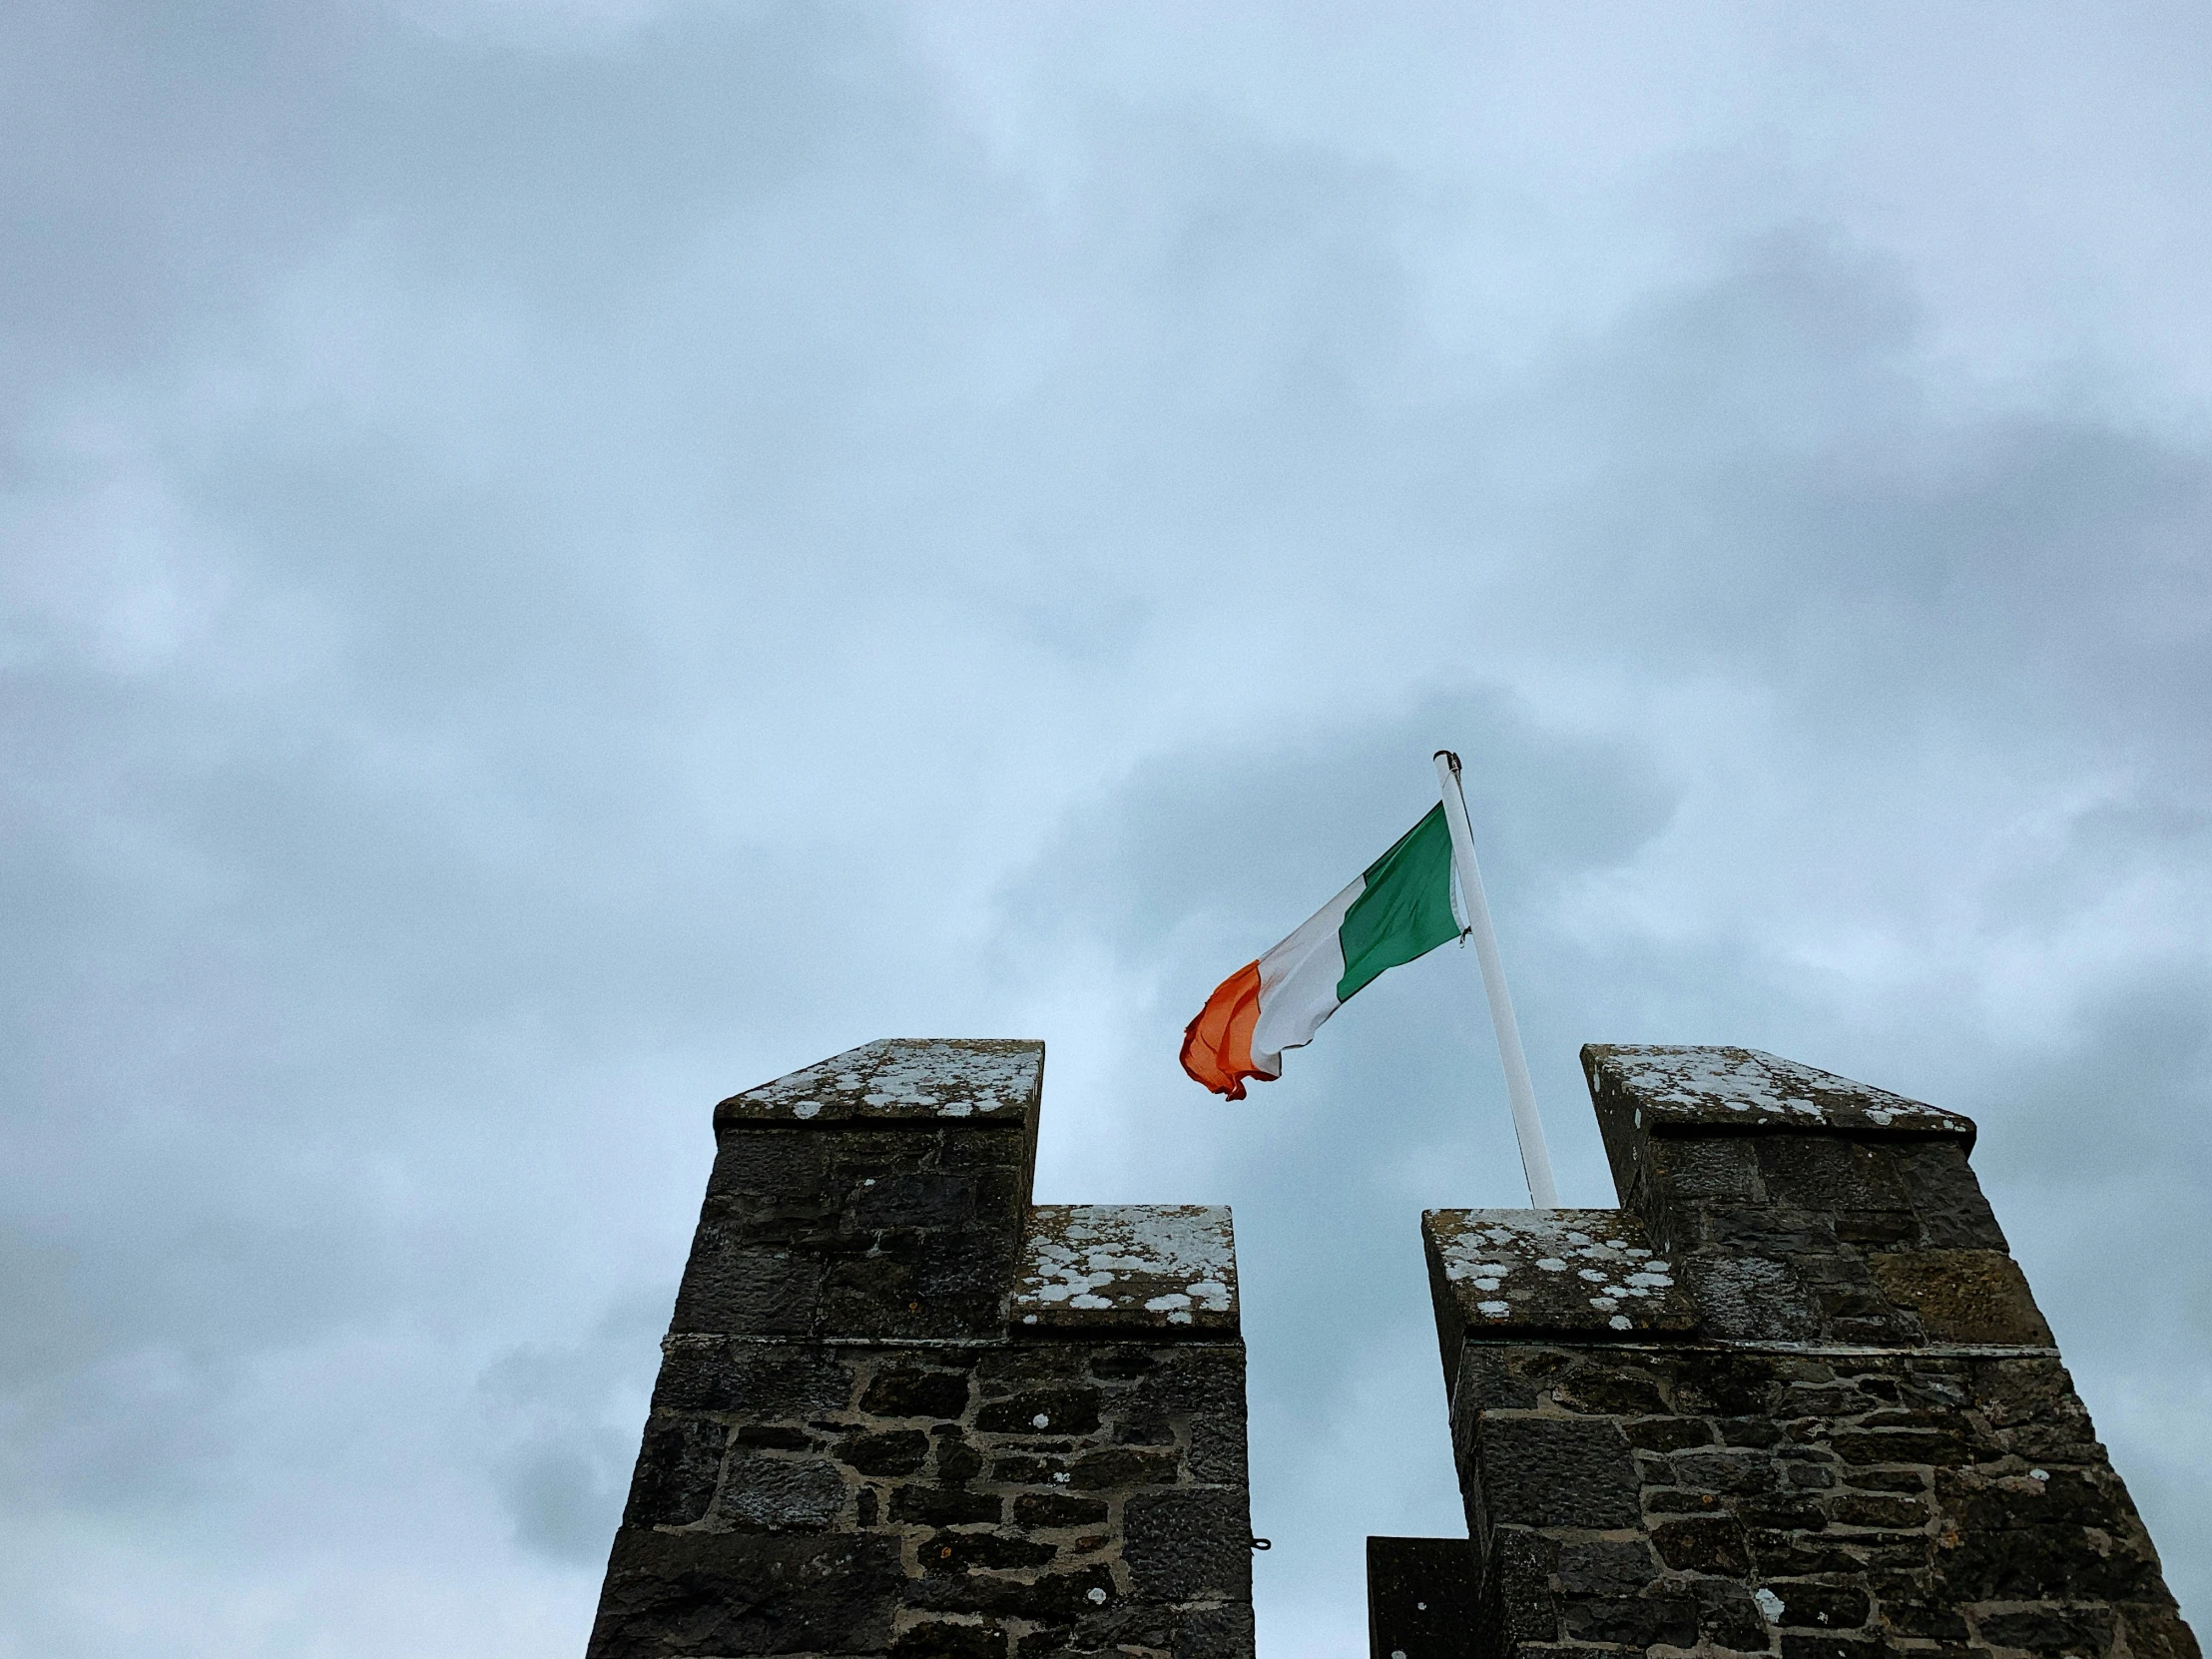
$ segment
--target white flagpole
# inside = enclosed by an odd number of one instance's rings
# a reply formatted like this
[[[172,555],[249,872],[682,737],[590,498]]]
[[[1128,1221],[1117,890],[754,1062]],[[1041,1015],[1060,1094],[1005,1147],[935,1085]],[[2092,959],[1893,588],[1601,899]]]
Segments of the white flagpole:
[[[1505,1076],[1508,1096],[1531,1203],[1540,1210],[1560,1207],[1545,1140],[1496,943],[1476,857],[1460,780],[1460,764],[1456,754],[1439,750],[1434,757],[1469,926],[1478,959]]]

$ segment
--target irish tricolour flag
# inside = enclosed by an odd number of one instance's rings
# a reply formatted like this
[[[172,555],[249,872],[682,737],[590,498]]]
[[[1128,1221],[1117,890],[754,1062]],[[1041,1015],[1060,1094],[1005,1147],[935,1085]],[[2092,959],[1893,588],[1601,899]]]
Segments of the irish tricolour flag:
[[[1306,1044],[1340,1006],[1385,970],[1412,960],[1462,932],[1451,901],[1452,837],[1444,807],[1433,808],[1360,877],[1286,939],[1221,983],[1186,1030],[1180,1061],[1191,1078],[1232,1100],[1245,1097],[1245,1079],[1273,1080],[1281,1076],[1283,1052]]]

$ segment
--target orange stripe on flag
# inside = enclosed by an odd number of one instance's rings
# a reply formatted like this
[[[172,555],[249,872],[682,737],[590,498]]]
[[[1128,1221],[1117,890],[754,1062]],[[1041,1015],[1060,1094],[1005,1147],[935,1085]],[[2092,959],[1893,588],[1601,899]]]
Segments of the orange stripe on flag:
[[[1253,1065],[1251,1043],[1260,1012],[1261,979],[1259,961],[1253,961],[1229,977],[1212,994],[1201,1011],[1187,1027],[1179,1058],[1186,1074],[1210,1090],[1233,1100],[1245,1098],[1244,1078],[1273,1079]]]

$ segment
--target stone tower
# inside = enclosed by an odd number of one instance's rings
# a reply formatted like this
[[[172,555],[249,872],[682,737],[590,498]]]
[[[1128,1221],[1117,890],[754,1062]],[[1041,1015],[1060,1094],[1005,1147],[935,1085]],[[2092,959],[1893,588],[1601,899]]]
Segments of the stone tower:
[[[1605,1654],[1740,1653],[1814,1659],[2198,1659],[2146,1531],[2103,1450],[1967,1161],[1975,1127],[1963,1117],[1742,1048],[1589,1047],[1582,1058],[1623,1207],[1615,1211],[1431,1211],[1422,1223],[1468,1539],[1371,1539],[1370,1622],[1374,1659],[1577,1659]]]
[[[1138,1653],[1192,1659],[1249,1659],[1253,1652],[1244,1371],[1229,1213],[1222,1208],[1030,1205],[1044,1049],[1027,1041],[878,1041],[725,1101],[715,1111],[716,1159],[588,1651],[592,1659],[801,1654],[937,1659],[1025,1659],[1044,1653]]]

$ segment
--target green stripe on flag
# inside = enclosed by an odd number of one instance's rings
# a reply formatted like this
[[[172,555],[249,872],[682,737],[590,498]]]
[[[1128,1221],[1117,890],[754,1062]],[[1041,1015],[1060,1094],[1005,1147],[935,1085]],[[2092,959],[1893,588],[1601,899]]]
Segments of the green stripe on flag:
[[[1339,1003],[1346,1001],[1386,969],[1411,961],[1461,932],[1450,903],[1451,841],[1444,810],[1439,803],[1364,873],[1365,889],[1347,911],[1339,932],[1346,968],[1336,990]]]

